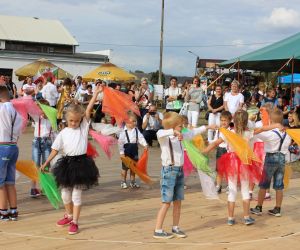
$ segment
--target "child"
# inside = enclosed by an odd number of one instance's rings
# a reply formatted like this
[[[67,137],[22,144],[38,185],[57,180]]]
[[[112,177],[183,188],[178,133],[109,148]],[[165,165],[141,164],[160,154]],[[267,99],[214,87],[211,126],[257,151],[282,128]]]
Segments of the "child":
[[[49,156],[51,152],[52,138],[53,133],[50,121],[47,118],[43,113],[40,117],[36,116],[32,116],[32,117],[34,121],[34,137],[32,143],[32,159],[38,168],[39,167],[40,167],[42,163],[46,161],[46,160]],[[30,192],[30,196],[34,198],[38,197],[41,195],[40,190],[37,189],[37,183],[34,181],[32,181],[32,186]],[[49,105],[48,101],[47,101],[43,99],[39,102],[46,105]]]
[[[98,183],[99,172],[92,158],[87,156],[88,133],[89,129],[91,112],[98,94],[102,91],[102,86],[95,87],[95,92],[85,112],[81,106],[77,104],[71,104],[68,108],[66,112],[67,127],[60,132],[52,145],[52,151],[45,163],[41,166],[41,170],[44,171],[46,167],[61,149],[65,154],[65,156],[59,159],[56,164],[53,171],[57,184],[62,187],[61,191],[63,203],[64,203],[66,212],[65,216],[57,222],[57,226],[62,226],[69,225],[69,234],[74,235],[79,232],[78,223],[81,207],[81,198],[82,190],[90,187]]]
[[[260,189],[259,191],[257,204],[255,208],[251,208],[251,213],[258,215],[262,215],[262,207],[266,191],[267,188],[269,190],[272,176],[274,180],[273,183],[273,187],[276,192],[276,205],[274,209],[268,210],[269,214],[277,217],[281,217],[281,207],[283,198],[283,194],[284,184],[283,185],[285,162],[285,156],[288,152],[288,149],[291,142],[291,138],[284,132],[283,132],[278,129],[273,129],[275,130],[265,132],[258,135],[256,137],[264,142],[264,148],[266,153],[263,172],[263,177],[259,184]],[[276,109],[271,112],[270,117],[272,124],[277,123],[283,123],[283,115],[282,110]]]
[[[123,156],[127,156],[131,158],[136,161],[138,160],[138,144],[142,145],[146,150],[147,148],[147,143],[144,137],[140,132],[136,126],[136,122],[137,120],[135,115],[133,114],[129,114],[129,119],[125,124],[125,125],[124,129],[120,133],[118,141],[119,149],[121,157]],[[128,187],[126,181],[128,169],[122,162],[122,168],[121,175],[122,179],[121,186],[122,189],[127,189]],[[135,178],[135,174],[130,169],[130,187],[133,188],[139,188],[139,185],[136,183]]]
[[[222,189],[222,184],[221,186],[222,181],[222,177],[218,172],[218,163],[217,165],[218,160],[223,154],[227,153],[227,146],[228,146],[226,142],[222,142],[222,143],[218,145],[216,152],[216,170],[217,174],[216,181],[216,189],[219,194],[221,193]],[[228,129],[230,129],[230,125],[232,118],[232,116],[230,112],[228,111],[223,111],[221,114],[220,119],[220,123],[221,127]],[[220,137],[220,133],[218,129],[215,134],[214,141],[218,140]]]
[[[157,136],[161,149],[162,168],[161,171],[161,194],[162,204],[157,216],[156,226],[153,237],[159,239],[169,239],[174,237],[185,238],[186,234],[178,227],[179,223],[181,207],[181,202],[184,198],[184,175],[183,171],[184,153],[181,141],[183,138],[181,131],[183,127],[183,121],[181,116],[175,112],[167,112],[164,116],[162,123],[163,128],[157,132]],[[172,234],[163,231],[162,227],[167,212],[170,206],[171,202],[173,202],[173,221]],[[212,126],[202,126],[198,128],[195,128],[191,131],[184,134],[185,137],[192,137],[197,134],[205,132],[207,128],[215,128]]]
[[[259,128],[263,127],[263,123],[262,120],[266,121],[265,122],[265,123],[270,124],[270,114],[273,110],[274,107],[273,107],[272,103],[265,103],[262,108],[261,106],[260,113],[260,120],[254,123],[254,128]],[[254,150],[257,156],[261,154],[262,162],[259,164],[263,164],[265,153],[262,149],[263,149],[263,141],[259,140],[256,136],[253,141],[254,145]],[[250,183],[249,189],[250,199],[251,201],[253,198],[253,191],[255,187],[255,185],[254,183]],[[271,196],[269,188],[268,190],[267,188],[266,193],[264,200],[269,201],[271,200]],[[262,112],[264,108],[265,112]],[[265,114],[268,117],[264,117]],[[249,122],[248,125],[249,127]]]
[[[16,166],[16,162],[18,157],[19,150],[17,145],[18,137],[21,135],[22,119],[16,111],[13,106],[10,102],[9,92],[6,86],[0,86],[0,220],[6,221],[11,220],[15,221],[18,219],[17,202],[17,197],[15,185]],[[8,210],[8,205],[10,206],[10,210]]]
[[[229,189],[228,198],[228,219],[227,224],[231,226],[235,224],[234,213],[235,204],[237,193],[237,189],[238,179],[240,179],[242,197],[243,201],[244,219],[244,224],[249,225],[253,224],[255,220],[249,216],[250,201],[249,190],[249,180],[252,170],[253,166],[239,163],[239,159],[229,146],[228,153],[221,158],[228,160],[228,162],[224,162],[227,167],[225,170],[228,176],[228,185]],[[250,139],[252,139],[254,133],[258,133],[265,130],[275,128],[275,126],[261,128],[256,131],[249,131],[247,127],[248,121],[248,112],[240,110],[235,113],[234,118],[234,132],[239,135],[243,137],[246,141],[250,142]],[[202,153],[207,153],[220,144],[225,141],[226,141],[224,136],[221,132],[220,138],[216,141],[208,146]]]

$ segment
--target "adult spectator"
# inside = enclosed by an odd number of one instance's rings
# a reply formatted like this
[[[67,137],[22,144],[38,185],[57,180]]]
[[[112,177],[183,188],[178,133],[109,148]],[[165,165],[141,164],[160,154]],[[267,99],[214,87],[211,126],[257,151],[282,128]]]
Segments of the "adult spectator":
[[[72,82],[71,87],[71,91],[70,96],[73,100],[75,98],[77,91],[77,86],[75,82]]]
[[[79,87],[78,89],[75,97],[76,101],[79,101],[77,102],[82,103],[84,101],[84,97],[86,93],[87,95],[87,84],[86,82],[82,82],[81,85],[80,89]]]
[[[59,94],[58,93],[57,88],[52,81],[53,80],[52,77],[49,77],[48,76],[46,85],[43,87],[42,91],[42,95],[44,99],[48,101],[50,106],[56,108],[56,106]]]
[[[222,88],[220,85],[216,85],[215,90],[215,94],[214,94],[209,98],[208,103],[208,108],[209,114],[208,121],[208,125],[212,125],[214,124],[218,126],[219,128],[220,124],[220,115],[224,108],[223,96],[222,92]],[[214,131],[210,129],[208,131],[208,141],[209,143],[213,141],[214,137]]]
[[[234,80],[231,84],[231,92],[227,93],[224,98],[224,106],[225,110],[230,112],[232,115],[233,116],[237,110],[241,109],[244,103],[244,96],[240,93],[239,92],[239,82],[236,80]]]
[[[295,90],[295,94],[293,100],[293,104],[295,105],[292,105],[296,108],[300,107],[300,87],[296,87]]]
[[[5,76],[4,75],[0,75],[0,85],[5,85],[6,84],[5,81]]]
[[[31,96],[29,95],[34,96],[35,94],[36,86],[33,82],[32,78],[31,77],[27,77],[26,82],[22,87],[21,90],[21,95],[26,96]]]
[[[79,90],[81,88],[82,84],[82,76],[77,76],[76,80],[77,90]]]
[[[252,98],[251,92],[250,92],[248,87],[247,86],[245,87],[244,88],[242,92],[242,93],[244,97],[244,102],[248,105],[251,101],[251,96]]]
[[[177,87],[177,78],[175,77],[171,77],[170,80],[170,86],[169,88],[165,90],[166,109],[167,113],[169,111],[171,111],[179,113],[183,103],[182,102],[182,95],[181,88]]]
[[[14,82],[13,82],[11,77],[10,76],[6,76],[5,78],[7,89],[8,87],[10,97],[11,99],[16,98],[18,97],[17,90],[17,88]]]
[[[36,100],[40,100],[43,99],[42,93],[43,85],[43,81],[40,79],[39,79],[35,82],[36,86],[35,93],[35,98]]]
[[[269,88],[267,91],[267,96],[263,98],[262,102],[261,103],[262,107],[265,103],[271,103],[273,107],[277,107],[278,103],[278,99],[276,97],[276,92],[273,88]]]
[[[146,79],[142,79],[140,88],[138,89],[140,90],[135,91],[135,96],[136,102],[139,108],[141,116],[137,118],[137,126],[142,133],[142,120],[145,114],[148,113],[148,109],[150,104],[151,104],[151,93],[148,86],[148,82]]]
[[[187,112],[189,126],[196,127],[197,127],[200,109],[200,102],[202,101],[203,95],[203,91],[200,86],[200,82],[199,77],[196,76],[193,78],[193,82],[191,86],[186,93],[185,100],[187,103],[188,101],[188,114]]]
[[[128,94],[132,97],[132,101],[134,102],[136,101],[135,98],[135,94],[136,86],[135,82],[130,82],[126,84],[126,87],[127,91],[126,89],[127,94]]]
[[[143,122],[142,127],[143,131],[143,135],[149,146],[152,146],[153,140],[157,140],[157,136],[156,135],[157,131],[161,128],[161,122],[163,118],[163,116],[159,111],[158,113],[155,105],[150,105],[148,112],[143,118]]]
[[[100,123],[103,117],[104,119],[105,115],[102,111],[102,104],[103,96],[103,92],[102,92],[98,94],[96,103],[94,105],[95,114],[94,115],[94,122],[96,123]],[[96,79],[95,86],[96,86],[100,85],[104,87],[106,86],[106,82],[105,82],[100,79],[98,79],[97,81]]]

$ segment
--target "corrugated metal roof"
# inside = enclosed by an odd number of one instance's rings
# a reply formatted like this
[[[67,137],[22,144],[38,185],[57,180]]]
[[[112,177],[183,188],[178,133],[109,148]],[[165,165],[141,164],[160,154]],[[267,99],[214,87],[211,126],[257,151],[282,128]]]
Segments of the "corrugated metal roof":
[[[52,44],[71,45],[78,45],[78,43],[60,21],[56,20],[39,19],[32,17],[26,17],[8,16],[0,15],[0,40],[7,40],[16,41],[31,42]]]

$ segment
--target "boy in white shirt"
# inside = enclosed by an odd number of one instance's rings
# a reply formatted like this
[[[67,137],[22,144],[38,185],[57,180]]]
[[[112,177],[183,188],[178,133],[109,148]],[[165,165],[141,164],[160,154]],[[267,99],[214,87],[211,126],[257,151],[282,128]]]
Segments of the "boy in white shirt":
[[[127,156],[131,158],[136,161],[138,161],[138,144],[142,145],[146,150],[147,148],[147,143],[144,137],[136,126],[137,119],[135,115],[133,114],[129,114],[129,119],[125,124],[125,126],[122,132],[120,133],[118,141],[119,149],[121,157]],[[121,186],[122,189],[126,189],[128,187],[126,181],[128,169],[129,168],[122,163],[122,168],[121,175],[122,179]],[[133,188],[139,188],[139,185],[136,183],[135,178],[135,173],[130,170],[130,187]]]
[[[50,121],[49,121],[45,115],[45,114],[40,115],[42,116],[32,116],[32,117],[34,121],[34,137],[32,143],[32,159],[37,167],[40,167],[42,163],[46,161],[49,156],[51,152],[53,133]],[[37,183],[33,180],[30,192],[30,197],[35,198],[40,196],[41,194],[39,189],[37,189]],[[39,101],[41,103],[49,106],[49,102],[43,99]]]
[[[16,162],[18,157],[19,151],[17,144],[17,140],[21,133],[22,119],[16,111],[11,102],[10,104],[9,92],[6,86],[0,86],[0,220],[5,221],[12,220],[16,221],[18,217],[17,204],[17,197],[15,185],[16,166]],[[10,206],[10,210],[8,210],[8,205]]]
[[[274,179],[273,183],[273,187],[276,192],[276,205],[273,210],[268,210],[269,214],[277,217],[281,217],[281,208],[283,197],[284,181],[285,156],[288,152],[288,148],[291,142],[291,138],[284,132],[283,132],[278,129],[275,129],[256,135],[256,138],[262,140],[264,143],[264,147],[266,155],[265,157],[263,173],[263,177],[259,184],[260,189],[258,196],[258,201],[256,207],[250,209],[251,213],[258,215],[262,215],[262,207],[266,191],[266,190],[270,188],[271,179]],[[271,124],[278,123],[282,124],[283,120],[283,114],[281,110],[277,109],[270,113]]]
[[[159,239],[169,239],[175,236],[179,238],[185,238],[186,234],[178,228],[181,208],[181,202],[184,198],[184,175],[183,171],[184,153],[181,141],[183,138],[181,131],[183,127],[183,118],[175,112],[167,112],[164,116],[162,123],[163,128],[157,132],[157,136],[161,149],[162,168],[161,171],[161,194],[162,204],[157,216],[156,226],[153,237]],[[173,201],[173,221],[172,234],[165,232],[162,228],[165,217],[170,206]],[[183,134],[185,139],[190,139],[197,134],[205,132],[208,128],[214,129],[216,126],[201,126]]]
[[[223,154],[227,153],[228,144],[226,142],[222,142],[224,143],[219,144],[216,150],[216,170],[217,174],[216,181],[216,189],[219,194],[222,192],[222,177],[218,172],[218,160]],[[230,112],[228,111],[223,111],[221,114],[220,119],[220,123],[221,127],[228,129],[230,129],[230,123],[232,119],[232,116]],[[218,140],[220,137],[220,133],[218,129],[215,134],[214,141]]]

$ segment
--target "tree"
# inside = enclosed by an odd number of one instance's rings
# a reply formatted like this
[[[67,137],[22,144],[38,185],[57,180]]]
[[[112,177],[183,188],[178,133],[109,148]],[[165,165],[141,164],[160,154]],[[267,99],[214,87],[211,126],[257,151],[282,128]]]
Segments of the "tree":
[[[159,71],[157,70],[156,72],[152,72],[150,73],[151,77],[150,76],[150,81],[155,84],[158,84],[159,75]],[[164,73],[162,73],[162,84],[165,85],[165,81],[166,82]]]
[[[144,71],[140,70],[135,70],[134,74],[135,73],[139,73],[144,74]]]

